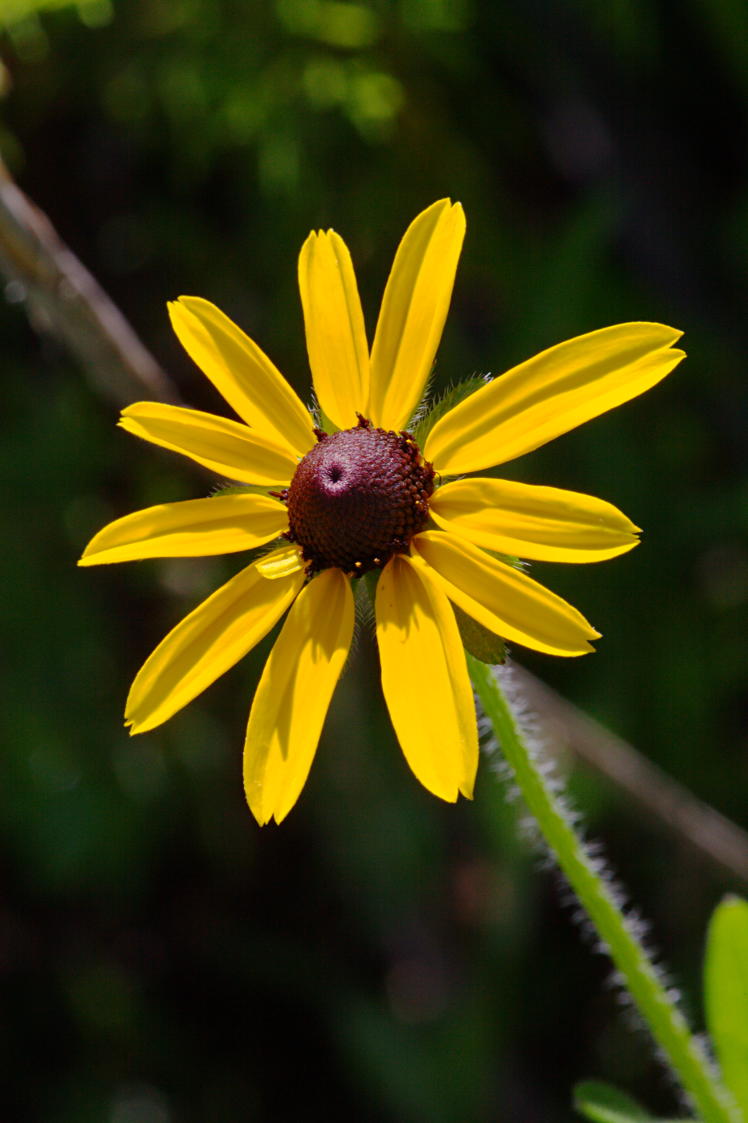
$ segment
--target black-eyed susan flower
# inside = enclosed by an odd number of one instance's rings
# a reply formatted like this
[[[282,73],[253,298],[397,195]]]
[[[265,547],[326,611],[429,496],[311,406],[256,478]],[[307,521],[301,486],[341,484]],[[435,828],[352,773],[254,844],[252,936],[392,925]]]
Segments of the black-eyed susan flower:
[[[434,420],[420,448],[409,426],[424,393],[446,318],[465,229],[462,207],[442,199],[417,216],[400,243],[385,290],[371,353],[349,251],[335,231],[311,233],[299,255],[299,280],[308,352],[320,415],[308,410],[261,349],[211,303],[184,296],[169,307],[179,341],[241,419],[237,421],[166,404],[139,403],[126,408],[119,424],[132,434],[186,456],[250,490],[152,507],[112,522],[92,539],[80,562],[87,565],[156,557],[198,556],[266,549],[178,624],[148,658],[134,680],[126,705],[126,724],[137,734],[162,724],[237,662],[286,615],[253,699],[246,736],[243,775],[248,804],[260,824],[287,816],[305,783],[333,693],[349,652],[354,624],[354,581],[367,574],[376,575],[375,618],[384,695],[400,745],[414,774],[428,790],[448,801],[472,794],[478,756],[475,707],[455,608],[498,637],[562,657],[585,654],[598,634],[577,610],[512,564],[516,558],[579,563],[615,557],[636,545],[637,526],[611,504],[584,494],[473,475],[519,456],[652,387],[679,362],[678,331],[652,322],[616,325],[558,344],[477,389]]]

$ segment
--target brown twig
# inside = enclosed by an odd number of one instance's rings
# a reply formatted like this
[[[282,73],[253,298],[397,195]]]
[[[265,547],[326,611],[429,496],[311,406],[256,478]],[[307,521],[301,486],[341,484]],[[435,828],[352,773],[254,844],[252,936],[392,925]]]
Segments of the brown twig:
[[[145,392],[149,398],[174,402],[180,399],[175,387],[143,345],[123,316],[74,254],[65,246],[44,214],[22,193],[0,160],[0,269],[7,277],[6,295],[25,300],[32,324],[62,340],[74,357],[89,371],[95,388],[119,404],[128,404]],[[617,786],[676,835],[727,873],[748,883],[748,835],[708,805],[702,803],[627,744],[527,672],[516,667],[518,677],[532,707],[541,713],[551,749],[571,749],[580,759]]]
[[[88,372],[97,389],[121,405],[130,403],[145,392],[148,397],[174,402],[179,398],[172,383],[140,341],[122,314],[79,260],[62,241],[47,218],[17,186],[0,159],[0,268],[7,278],[6,298],[25,302],[30,320],[37,330],[49,333],[60,339]]]
[[[647,759],[628,743],[572,704],[526,670],[514,664],[517,681],[532,710],[541,716],[542,729],[552,751],[569,750],[626,794],[639,806],[647,810],[673,833],[715,864],[743,881],[748,883],[748,834],[712,807],[695,798],[689,791]]]

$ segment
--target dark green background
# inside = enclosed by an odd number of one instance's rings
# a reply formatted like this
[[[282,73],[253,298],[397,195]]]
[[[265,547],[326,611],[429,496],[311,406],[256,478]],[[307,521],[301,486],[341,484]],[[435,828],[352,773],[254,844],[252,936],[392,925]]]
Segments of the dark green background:
[[[393,250],[418,210],[447,193],[465,204],[469,231],[437,370],[438,383],[508,366],[563,338],[625,319],[656,319],[684,328],[689,359],[660,388],[511,466],[515,478],[590,491],[620,505],[645,531],[643,546],[627,557],[596,567],[535,566],[535,574],[575,602],[604,634],[597,654],[570,662],[517,653],[521,660],[726,814],[747,826],[745,625],[748,594],[746,389],[748,12],[742,0],[528,0],[395,0],[354,4],[312,0],[101,0],[28,15],[2,32],[1,149],[13,173],[108,290],[194,406],[223,408],[170,333],[164,301],[185,292],[212,298],[249,330],[305,396],[309,382],[295,275],[297,252],[310,227],[334,225],[352,249],[371,331]],[[574,1080],[593,1076],[617,1082],[664,1113],[677,1110],[669,1085],[607,985],[608,965],[581,940],[556,884],[517,837],[516,813],[484,766],[473,805],[443,806],[419,787],[402,760],[381,702],[372,636],[366,626],[336,697],[307,790],[283,827],[258,830],[244,806],[239,765],[245,719],[268,643],[164,728],[131,741],[122,729],[123,700],[139,663],[186,610],[237,567],[237,558],[77,570],[74,562],[94,529],[142,505],[204,494],[206,481],[183,462],[115,430],[116,412],[55,341],[34,334],[18,304],[2,305],[3,669],[0,891],[0,1118],[16,1123],[187,1123],[344,1118],[399,1123],[564,1123]],[[707,915],[729,883],[609,786],[577,766],[571,788],[644,912],[700,1026],[699,966]]]

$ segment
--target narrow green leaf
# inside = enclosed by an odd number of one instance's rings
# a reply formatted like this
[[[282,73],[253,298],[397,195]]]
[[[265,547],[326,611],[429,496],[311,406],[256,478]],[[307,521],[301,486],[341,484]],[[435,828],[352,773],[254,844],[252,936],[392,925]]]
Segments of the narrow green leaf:
[[[316,419],[318,423],[318,427],[324,432],[329,435],[331,435],[338,431],[338,427],[335,424],[325,413],[321,406],[317,405],[315,412]]]
[[[411,427],[411,433],[421,450],[429,433],[438,420],[462,401],[490,381],[490,376],[474,375],[466,380],[447,389],[433,404],[426,414]]]
[[[602,1082],[586,1081],[576,1085],[574,1092],[574,1107],[579,1114],[593,1123],[688,1123],[687,1120],[668,1120],[656,1118],[650,1114],[635,1100],[614,1087]]]
[[[574,1107],[583,1117],[596,1123],[650,1123],[651,1118],[637,1102],[616,1088],[601,1082],[587,1081],[574,1086]]]
[[[736,897],[728,897],[720,903],[713,914],[708,931],[705,965],[705,1006],[707,1025],[712,1038],[725,1083],[740,1107],[744,1117],[748,1122],[748,902]]]
[[[453,609],[464,648],[475,658],[481,662],[492,665],[503,664],[506,660],[506,650],[504,640],[489,630],[462,610],[456,604],[452,603]]]
[[[218,484],[211,490],[210,497],[233,495],[246,495],[250,494],[267,496],[273,494],[267,486],[247,484]]]

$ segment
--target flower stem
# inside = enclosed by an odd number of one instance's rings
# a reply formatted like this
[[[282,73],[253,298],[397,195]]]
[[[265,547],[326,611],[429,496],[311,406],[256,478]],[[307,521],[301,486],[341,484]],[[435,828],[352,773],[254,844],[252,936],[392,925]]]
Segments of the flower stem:
[[[572,824],[562,803],[544,775],[513,712],[494,669],[468,655],[469,670],[474,687],[528,808],[534,817],[551,852],[608,951],[641,1016],[705,1123],[736,1123],[737,1117],[700,1042],[692,1035],[682,1014],[663,984],[655,967],[617,903],[613,889]]]

